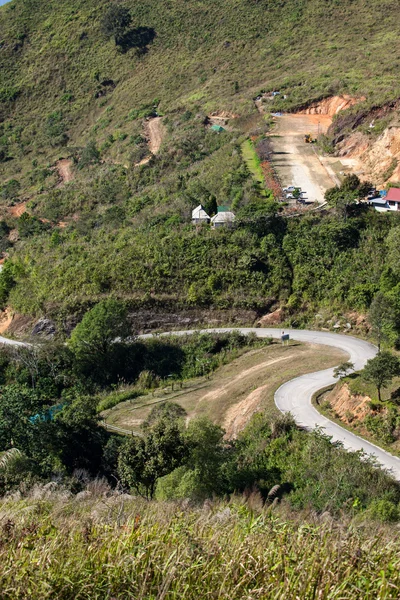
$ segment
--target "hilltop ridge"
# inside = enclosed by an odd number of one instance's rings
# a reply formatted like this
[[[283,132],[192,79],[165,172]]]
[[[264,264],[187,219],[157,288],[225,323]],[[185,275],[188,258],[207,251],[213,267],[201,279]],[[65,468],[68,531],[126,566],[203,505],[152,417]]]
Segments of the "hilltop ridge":
[[[313,103],[339,95],[359,100],[336,118],[325,144],[327,150],[345,152],[349,134],[373,141],[397,120],[396,100],[400,95],[397,73],[400,60],[393,43],[398,37],[395,0],[372,3],[311,0],[263,1],[157,3],[152,0],[118,3],[131,17],[119,44],[105,31],[104,20],[111,2],[68,0],[61,4],[36,0],[14,0],[0,9],[0,208],[3,220],[1,244],[2,258],[10,258],[0,284],[1,305],[28,316],[49,316],[61,322],[61,329],[68,332],[87,307],[111,293],[129,302],[133,311],[171,311],[235,308],[248,323],[282,304],[287,305],[286,317],[308,305],[311,298],[319,305],[333,295],[341,310],[367,307],[378,284],[382,263],[364,255],[363,228],[381,226],[370,217],[342,246],[332,241],[341,255],[319,263],[332,274],[314,274],[321,286],[316,295],[310,279],[304,290],[304,265],[298,267],[290,238],[301,227],[333,231],[347,226],[327,223],[333,215],[309,216],[308,225],[288,222],[280,215],[275,184],[268,176],[268,135],[273,132],[270,111],[312,110]],[[190,223],[191,209],[200,204],[227,205],[237,214],[237,227],[233,233],[194,230]],[[253,102],[262,92],[280,91],[261,114]],[[345,270],[356,260],[366,265],[350,285]],[[397,173],[397,155],[388,154],[385,165],[387,179]],[[264,185],[253,178],[252,160],[262,162]],[[369,129],[368,114],[378,110],[373,129]],[[243,143],[253,140],[247,160],[243,155]],[[211,130],[212,122],[225,125],[222,134]],[[333,293],[338,278],[340,291]],[[330,245],[323,242],[321,252]]]

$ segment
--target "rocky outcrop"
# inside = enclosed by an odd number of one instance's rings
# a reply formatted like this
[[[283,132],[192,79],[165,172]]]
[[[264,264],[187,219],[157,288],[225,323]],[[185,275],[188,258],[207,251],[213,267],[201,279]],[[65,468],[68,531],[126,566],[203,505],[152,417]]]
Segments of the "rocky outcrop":
[[[262,327],[266,327],[282,323],[284,319],[283,312],[282,308],[278,308],[278,309],[268,314],[261,317],[257,323],[258,326]]]
[[[327,115],[332,117],[342,111],[347,109],[356,104],[365,100],[365,98],[356,98],[346,95],[336,96],[327,98],[311,104],[306,108],[302,110],[299,114],[312,114]]]
[[[348,385],[344,383],[343,385],[335,387],[335,388],[326,398],[329,402],[331,408],[344,423],[350,423],[356,420],[363,421],[366,416],[372,413],[369,403],[371,402],[371,398],[367,396],[356,395],[352,395]]]

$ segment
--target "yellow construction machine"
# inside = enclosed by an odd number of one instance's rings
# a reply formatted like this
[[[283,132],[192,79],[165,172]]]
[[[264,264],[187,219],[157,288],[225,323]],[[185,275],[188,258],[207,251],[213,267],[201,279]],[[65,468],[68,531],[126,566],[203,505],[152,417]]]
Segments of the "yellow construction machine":
[[[316,141],[317,140],[313,138],[311,134],[306,134],[304,137],[305,144],[306,143],[315,143]]]

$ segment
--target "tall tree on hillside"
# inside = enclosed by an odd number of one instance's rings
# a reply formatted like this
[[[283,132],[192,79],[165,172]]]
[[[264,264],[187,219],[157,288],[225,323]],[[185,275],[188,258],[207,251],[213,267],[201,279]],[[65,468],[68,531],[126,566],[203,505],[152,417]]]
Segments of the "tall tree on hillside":
[[[379,350],[380,350],[382,341],[387,340],[394,318],[392,301],[386,296],[382,292],[378,292],[372,302],[371,305],[368,317],[373,332],[377,340]]]
[[[357,199],[365,197],[373,185],[369,182],[361,182],[357,175],[352,174],[345,177],[340,187],[336,186],[327,190],[325,194],[325,200],[345,218],[347,217],[348,208],[357,201]]]
[[[158,479],[167,475],[183,464],[187,454],[187,445],[183,438],[181,423],[177,420],[163,417],[156,420],[152,425],[147,427],[144,437],[129,437],[120,449],[118,463],[118,472],[123,484],[148,499],[153,499]]]
[[[118,46],[123,44],[124,37],[127,33],[132,22],[132,18],[129,10],[121,6],[114,4],[112,4],[103,16],[102,23],[102,32],[108,37],[114,37],[115,43]]]
[[[127,317],[127,310],[124,304],[111,298],[100,302],[87,312],[80,323],[71,334],[69,345],[81,370],[97,380],[106,382],[112,380],[122,367],[126,339],[130,334],[130,327]]]
[[[379,401],[381,401],[381,390],[389,385],[394,377],[400,373],[400,364],[398,358],[387,351],[380,352],[375,358],[369,360],[362,372],[362,376],[365,380],[373,383],[377,387]]]

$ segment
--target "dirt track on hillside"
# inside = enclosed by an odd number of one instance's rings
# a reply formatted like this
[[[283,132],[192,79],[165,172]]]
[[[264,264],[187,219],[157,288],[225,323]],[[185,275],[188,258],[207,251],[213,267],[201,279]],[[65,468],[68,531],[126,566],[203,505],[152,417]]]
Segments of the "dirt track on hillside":
[[[27,202],[22,202],[10,208],[9,211],[12,216],[15,217],[19,218],[20,217],[26,212],[27,208]]]
[[[147,127],[146,127],[149,139],[149,149],[152,154],[157,154],[161,146],[162,141],[164,133],[161,117],[156,117],[147,121]]]

